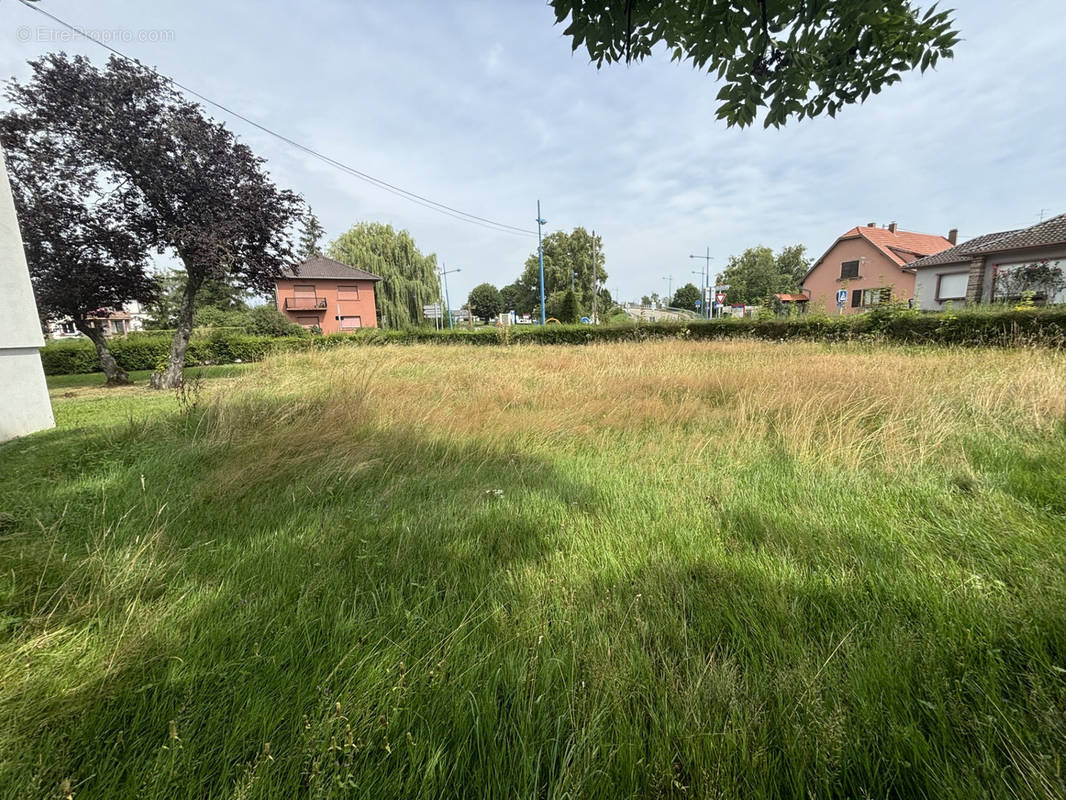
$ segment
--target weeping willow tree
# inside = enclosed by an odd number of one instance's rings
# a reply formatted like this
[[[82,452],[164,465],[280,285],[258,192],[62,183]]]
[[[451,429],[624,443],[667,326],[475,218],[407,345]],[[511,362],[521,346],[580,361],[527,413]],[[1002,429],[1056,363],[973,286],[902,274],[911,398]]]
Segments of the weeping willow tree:
[[[441,296],[435,254],[424,255],[418,250],[412,237],[406,230],[396,231],[391,225],[360,221],[339,237],[328,248],[328,256],[347,265],[369,271],[383,278],[375,290],[377,309],[382,326],[400,328],[423,323],[423,305],[438,303]]]

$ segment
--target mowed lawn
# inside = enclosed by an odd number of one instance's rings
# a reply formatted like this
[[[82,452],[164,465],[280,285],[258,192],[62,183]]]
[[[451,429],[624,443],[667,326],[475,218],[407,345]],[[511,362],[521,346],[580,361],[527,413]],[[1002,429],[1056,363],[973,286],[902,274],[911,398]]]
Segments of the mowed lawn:
[[[277,358],[253,367],[209,371],[182,397],[138,387],[105,391],[98,375],[53,381],[58,429],[0,446],[0,798],[157,798],[1018,798],[1066,796],[1066,356],[1042,350],[958,350],[678,341],[581,347],[370,347]]]

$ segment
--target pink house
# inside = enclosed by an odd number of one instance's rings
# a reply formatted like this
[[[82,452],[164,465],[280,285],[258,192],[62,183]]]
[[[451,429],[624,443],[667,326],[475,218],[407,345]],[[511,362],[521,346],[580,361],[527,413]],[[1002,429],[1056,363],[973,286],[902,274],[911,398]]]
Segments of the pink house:
[[[275,296],[277,308],[291,320],[307,328],[317,326],[324,334],[350,331],[365,327],[378,327],[375,297],[375,284],[383,278],[322,256],[312,256],[300,264],[296,270],[284,270],[282,278],[275,282]]]
[[[903,231],[894,222],[882,229],[874,223],[853,228],[842,235],[814,264],[801,281],[803,292],[811,297],[810,308],[832,313],[860,313],[889,299],[910,300],[914,297],[915,279],[913,272],[905,270],[909,263],[953,247],[958,231],[952,230],[947,237]],[[837,303],[840,291],[844,299],[843,308]]]

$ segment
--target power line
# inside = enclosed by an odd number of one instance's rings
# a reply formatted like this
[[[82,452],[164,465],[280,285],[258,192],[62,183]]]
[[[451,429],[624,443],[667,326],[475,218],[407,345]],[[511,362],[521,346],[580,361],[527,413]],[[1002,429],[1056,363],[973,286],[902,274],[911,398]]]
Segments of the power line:
[[[43,15],[58,24],[98,45],[124,60],[148,70],[180,90],[281,141],[350,175],[416,204],[458,220],[504,233],[534,236],[537,232],[479,216],[438,202],[375,177],[294,140],[247,117],[229,107],[206,96],[128,55],[49,12],[29,0],[19,0],[23,5]]]

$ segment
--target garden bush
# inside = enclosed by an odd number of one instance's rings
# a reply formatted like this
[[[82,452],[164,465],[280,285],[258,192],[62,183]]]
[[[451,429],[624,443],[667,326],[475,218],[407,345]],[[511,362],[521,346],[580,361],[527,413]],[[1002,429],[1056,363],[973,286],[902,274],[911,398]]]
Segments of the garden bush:
[[[497,346],[518,343],[557,345],[678,338],[696,340],[752,338],[780,341],[794,339],[836,342],[876,340],[912,344],[941,344],[959,346],[1023,346],[1066,347],[1066,308],[1011,310],[964,309],[957,312],[922,313],[903,308],[889,308],[861,315],[831,316],[816,313],[768,319],[722,319],[595,326],[585,325],[559,325],[443,330],[412,328],[405,330],[365,329],[354,333],[311,336],[301,329],[285,336],[259,336],[219,329],[193,337],[186,355],[186,365],[196,365],[259,361],[273,352],[336,348],[341,346],[428,343]],[[147,331],[110,340],[111,351],[119,365],[127,371],[155,369],[170,350],[170,336]],[[40,352],[46,375],[84,373],[100,371],[95,351],[88,339],[52,341]]]

